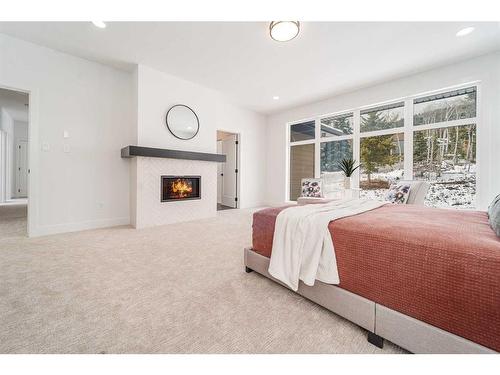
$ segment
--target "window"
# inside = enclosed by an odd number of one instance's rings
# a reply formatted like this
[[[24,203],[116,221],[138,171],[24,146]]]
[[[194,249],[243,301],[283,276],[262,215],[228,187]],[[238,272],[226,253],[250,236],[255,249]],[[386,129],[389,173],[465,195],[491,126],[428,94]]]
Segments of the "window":
[[[476,87],[472,87],[465,89],[452,91],[420,98],[414,99],[414,126],[429,124],[476,117]]]
[[[404,134],[402,130],[405,124],[405,101],[366,109],[360,111],[360,148],[359,159],[361,163],[359,184],[361,197],[380,200],[384,200],[386,194],[391,184],[403,178],[404,174]]]
[[[315,139],[315,121],[309,121],[307,122],[291,125],[290,132],[290,142],[294,142]]]
[[[349,113],[340,115],[323,118],[321,120],[321,138],[330,137],[335,137],[353,134],[353,113]]]
[[[361,120],[360,131],[365,132],[388,129],[402,127],[404,126],[404,102],[401,102],[393,104],[364,110],[361,111]]]
[[[336,172],[340,171],[338,164],[342,159],[346,158],[353,159],[353,146],[352,148],[353,140],[348,138],[347,140],[343,140],[326,142],[322,142],[320,151],[321,169],[321,174],[328,172]]]
[[[360,148],[361,172],[360,180],[359,184],[361,189],[361,197],[369,198],[379,200],[384,200],[385,196],[391,184],[403,178],[404,174],[404,133],[397,133],[395,134],[383,135],[361,138]]]
[[[431,185],[429,193],[426,199],[426,205],[441,207],[460,206],[464,208],[473,208],[475,199],[476,143],[476,124],[440,128],[417,131],[414,133],[413,152],[413,179],[430,181]]]
[[[474,208],[476,195],[476,123],[470,123],[457,126],[457,122],[468,122],[476,117],[476,87],[418,99],[415,99],[414,113],[415,129],[413,135],[413,179],[429,181],[431,185],[425,201],[425,205],[437,207],[449,207]]]
[[[392,103],[325,116],[290,125],[289,151],[290,155],[289,185],[290,199],[296,199],[300,192],[300,179],[307,177],[318,177],[339,171],[338,164],[343,158],[351,158],[360,161],[361,166],[353,177],[353,186],[360,189],[360,196],[375,199],[383,199],[391,183],[404,179],[427,180],[431,185],[424,204],[439,207],[474,208],[476,197],[477,110],[478,106],[477,86],[470,85],[465,87],[401,99]]]
[[[456,90],[414,99],[413,164],[413,178],[428,181],[431,185],[425,202],[427,206],[445,207],[474,208],[476,195],[476,126],[477,104],[477,90],[475,86]]]
[[[290,148],[290,200],[295,200],[300,196],[301,190],[301,180],[304,178],[309,178],[314,177],[315,173],[314,155],[315,151],[315,144],[307,144],[305,145],[295,145]]]
[[[353,144],[354,122],[354,112],[347,112],[349,113],[340,114],[322,118],[320,119],[321,131],[320,156],[320,174],[335,172],[341,171],[338,166],[342,159],[347,158],[353,158]]]

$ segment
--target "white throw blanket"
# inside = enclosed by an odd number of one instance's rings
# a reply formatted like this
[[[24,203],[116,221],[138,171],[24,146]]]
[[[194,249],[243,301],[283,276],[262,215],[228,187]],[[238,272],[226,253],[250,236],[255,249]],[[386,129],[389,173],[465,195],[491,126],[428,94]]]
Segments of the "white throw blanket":
[[[270,264],[268,271],[274,277],[289,286],[292,290],[297,291],[300,279],[307,285],[312,286],[316,279],[329,284],[339,284],[339,277],[332,238],[327,226],[331,221],[365,212],[379,207],[387,203],[372,200],[358,199],[345,199],[322,204],[312,204],[287,208],[279,213],[276,220]]]

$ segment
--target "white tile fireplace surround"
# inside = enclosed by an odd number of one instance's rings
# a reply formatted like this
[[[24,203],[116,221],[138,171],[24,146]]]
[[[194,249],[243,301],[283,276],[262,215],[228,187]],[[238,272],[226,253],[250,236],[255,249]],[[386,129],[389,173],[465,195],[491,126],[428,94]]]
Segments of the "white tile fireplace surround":
[[[130,190],[131,224],[136,228],[140,228],[189,221],[216,216],[217,194],[217,162],[212,161],[140,156],[131,157]],[[161,176],[201,176],[201,199],[161,202]]]

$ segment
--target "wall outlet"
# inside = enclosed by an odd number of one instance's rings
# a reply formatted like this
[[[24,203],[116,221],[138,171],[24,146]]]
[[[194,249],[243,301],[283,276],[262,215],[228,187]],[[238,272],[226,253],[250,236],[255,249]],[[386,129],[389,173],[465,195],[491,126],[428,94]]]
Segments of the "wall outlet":
[[[65,153],[69,153],[70,151],[70,146],[67,144],[66,143],[63,147],[63,149]]]
[[[49,143],[44,143],[46,142],[42,143],[42,151],[48,152],[50,150],[50,146]]]

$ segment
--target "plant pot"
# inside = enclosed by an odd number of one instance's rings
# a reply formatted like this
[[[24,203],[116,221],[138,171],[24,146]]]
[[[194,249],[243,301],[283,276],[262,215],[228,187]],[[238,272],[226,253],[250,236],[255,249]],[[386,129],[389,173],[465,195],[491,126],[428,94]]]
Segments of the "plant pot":
[[[344,189],[350,189],[351,187],[351,178],[349,177],[344,177]]]

